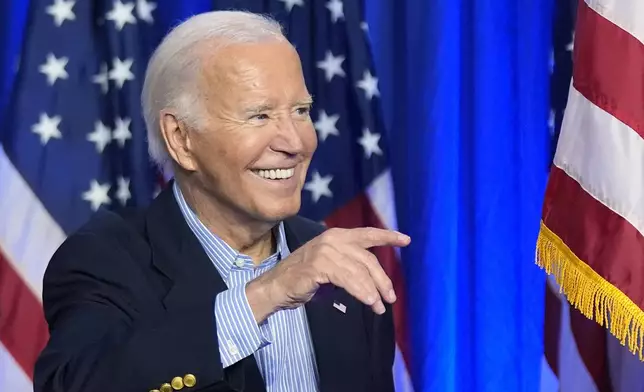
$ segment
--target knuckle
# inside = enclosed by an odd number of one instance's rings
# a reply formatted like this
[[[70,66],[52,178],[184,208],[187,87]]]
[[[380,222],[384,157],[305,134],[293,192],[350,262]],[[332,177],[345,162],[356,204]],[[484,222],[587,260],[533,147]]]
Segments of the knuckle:
[[[386,278],[383,283],[382,285],[384,290],[387,291],[393,290],[394,289],[392,281],[388,278]]]
[[[327,271],[331,269],[330,267],[333,263],[330,263],[331,257],[330,258],[331,253],[331,249],[323,248],[325,249],[320,249],[320,251],[316,253],[314,257],[312,258],[311,263],[315,269],[322,271]]]
[[[376,267],[380,267],[380,263],[378,259],[373,253],[369,252],[368,251],[365,258],[365,262]]]
[[[333,249],[333,245],[332,247],[331,243],[325,242],[321,242],[316,248],[316,259],[323,257],[330,254]]]
[[[383,274],[383,276],[379,283],[381,288],[387,291],[393,290],[394,289],[394,285],[391,279],[385,274]]]
[[[368,281],[367,277],[362,271],[358,271],[360,272],[355,273],[353,279],[358,285],[364,285],[369,282]]]
[[[364,300],[370,300],[374,299],[375,296],[370,288],[364,286],[358,285],[356,285],[354,291]]]
[[[380,239],[381,235],[381,231],[378,229],[374,227],[368,227],[365,233],[366,239],[370,241],[374,242]]]
[[[314,269],[319,271],[323,269],[324,267],[325,262],[325,258],[323,257],[317,256],[319,257],[314,257],[311,262],[311,265]]]
[[[367,286],[373,285],[373,280],[367,269],[361,266],[356,274],[356,280],[360,283]]]
[[[380,273],[380,270],[382,270],[382,267],[377,257],[372,253],[366,250],[361,258],[362,262],[369,271],[373,273]]]
[[[341,233],[342,229],[335,227],[328,229],[323,233],[322,237],[327,241],[337,237],[341,235]]]

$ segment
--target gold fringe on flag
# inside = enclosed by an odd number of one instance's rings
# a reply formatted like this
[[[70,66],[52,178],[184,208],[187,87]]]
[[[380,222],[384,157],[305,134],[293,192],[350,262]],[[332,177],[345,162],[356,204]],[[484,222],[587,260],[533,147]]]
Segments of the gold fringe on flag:
[[[610,331],[625,347],[627,342],[629,350],[634,354],[639,353],[640,360],[644,362],[643,348],[644,344],[644,312],[626,295],[576,256],[564,242],[542,222],[537,242],[536,257],[536,264],[545,270],[547,274],[554,276],[562,292],[571,304],[587,317],[607,328],[610,324]]]

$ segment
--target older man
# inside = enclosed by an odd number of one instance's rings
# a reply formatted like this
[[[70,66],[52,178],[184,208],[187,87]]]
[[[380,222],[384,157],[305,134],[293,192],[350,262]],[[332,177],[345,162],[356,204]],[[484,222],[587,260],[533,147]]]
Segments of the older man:
[[[283,36],[279,25],[266,17],[240,12],[214,12],[195,16],[173,30],[161,44],[149,62],[142,99],[152,159],[159,165],[172,164],[175,178],[146,211],[101,212],[63,244],[51,260],[44,281],[44,307],[52,335],[37,363],[34,380],[36,392],[130,392],[186,390],[207,391],[393,391],[392,370],[394,342],[391,312],[385,311],[396,298],[390,281],[369,249],[374,246],[406,246],[410,238],[399,233],[369,228],[324,230],[320,225],[297,216],[303,182],[318,141],[309,115],[312,100],[305,85],[297,52]]]

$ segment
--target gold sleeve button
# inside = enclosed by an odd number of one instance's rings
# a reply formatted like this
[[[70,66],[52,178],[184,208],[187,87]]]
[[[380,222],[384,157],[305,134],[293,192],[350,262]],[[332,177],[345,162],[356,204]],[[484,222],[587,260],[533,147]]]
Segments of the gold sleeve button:
[[[149,392],[161,392],[157,389],[152,389],[154,390],[150,390]]]
[[[196,377],[192,374],[185,374],[183,378],[183,384],[187,387],[194,387],[196,384]]]
[[[164,383],[160,388],[160,392],[173,392],[172,386],[170,384],[166,383]]]
[[[171,385],[174,390],[180,390],[184,387],[184,383],[182,378],[180,377],[174,377],[171,382]]]

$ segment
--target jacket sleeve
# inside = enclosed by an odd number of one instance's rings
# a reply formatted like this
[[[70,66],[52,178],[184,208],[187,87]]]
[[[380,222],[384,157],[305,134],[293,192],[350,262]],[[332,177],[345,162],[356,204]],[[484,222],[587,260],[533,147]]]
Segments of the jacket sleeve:
[[[148,284],[139,263],[134,262],[126,250],[92,234],[74,234],[59,248],[49,263],[43,282],[43,303],[50,333],[50,339],[35,365],[34,384],[35,392],[106,392],[110,391],[137,392],[158,389],[165,383],[171,383],[172,379],[190,374],[196,378],[196,385],[186,391],[218,391],[229,390],[227,377],[238,374],[242,368],[236,364],[225,375],[219,356],[214,309],[214,300],[191,304],[184,309],[170,313],[165,311],[157,299],[146,297],[153,291],[136,286]]]

